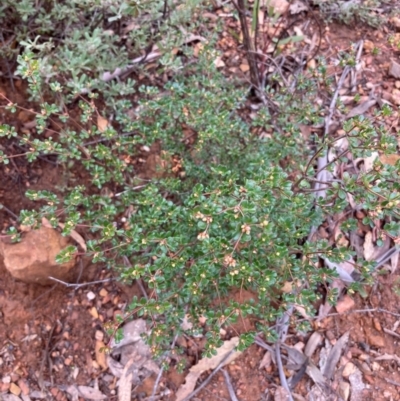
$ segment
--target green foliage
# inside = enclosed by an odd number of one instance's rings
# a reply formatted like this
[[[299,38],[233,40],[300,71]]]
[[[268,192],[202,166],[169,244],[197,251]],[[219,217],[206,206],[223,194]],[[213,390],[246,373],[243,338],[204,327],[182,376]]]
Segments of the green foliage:
[[[18,58],[18,74],[25,79],[36,102],[36,132],[19,134],[12,126],[1,125],[0,136],[19,141],[29,161],[51,154],[67,169],[85,170],[89,184],[84,186],[67,179],[62,195],[44,191],[27,191],[26,197],[38,202],[38,210],[21,211],[20,224],[37,227],[44,215],[55,228],[62,221],[64,236],[78,226],[85,227],[93,234],[87,243],[88,253],[94,260],[117,270],[125,283],[140,279],[147,284],[150,298],[133,298],[128,312],[151,319],[153,323],[151,340],[159,352],[169,346],[172,337],[184,331],[190,334],[207,333],[206,354],[212,354],[221,343],[220,329],[248,315],[257,320],[257,329],[273,340],[277,334],[268,327],[293,304],[303,306],[307,313],[313,313],[320,283],[331,282],[337,275],[334,270],[320,267],[321,257],[339,263],[353,255],[351,251],[325,241],[308,242],[309,232],[327,218],[348,208],[349,194],[367,213],[364,223],[372,226],[376,218],[388,218],[387,232],[394,237],[399,233],[397,208],[399,203],[398,166],[388,166],[376,161],[372,170],[363,173],[345,174],[342,180],[329,185],[326,196],[315,201],[312,187],[316,159],[327,152],[339,161],[346,162],[346,154],[335,155],[337,139],[313,138],[313,153],[301,135],[300,124],[321,124],[323,113],[316,101],[321,82],[331,88],[323,62],[314,77],[299,76],[296,91],[267,88],[266,95],[282,107],[276,118],[263,108],[249,120],[245,114],[247,91],[217,71],[213,64],[217,55],[211,42],[204,46],[196,62],[185,66],[164,85],[140,86],[131,80],[116,84],[98,79],[98,73],[127,65],[132,51],[120,43],[118,36],[106,32],[109,26],[130,16],[144,21],[143,30],[134,31],[136,51],[150,38],[145,34],[152,17],[161,15],[163,2],[154,2],[151,9],[144,12],[139,3],[89,1],[70,4],[69,12],[58,2],[34,14],[29,0],[1,8],[2,16],[12,16],[17,21],[30,21],[29,28],[36,27],[40,35],[65,34],[64,40],[56,45],[19,27],[17,33],[25,50]],[[345,123],[344,129],[350,152],[356,157],[365,157],[377,150],[387,153],[395,152],[395,141],[379,123],[380,116],[373,118],[356,118]],[[159,169],[150,180],[144,180],[132,161],[142,157],[144,150],[158,146]],[[237,288],[254,294],[253,299],[242,303],[230,296]],[[57,258],[62,263],[77,254],[76,247],[67,247]],[[60,121],[60,131],[43,136],[49,120]],[[96,117],[112,114],[114,119],[106,128],[97,126]],[[73,99],[79,109],[78,120],[69,116],[67,107]],[[342,232],[348,234],[358,223],[351,219],[342,223]],[[252,343],[255,333],[245,333],[241,338],[242,349]],[[177,8],[169,18],[184,18],[189,8]],[[371,266],[358,260],[360,271],[367,279]],[[46,16],[56,12],[64,16],[51,25]],[[333,303],[337,295],[333,289],[327,299]],[[183,57],[193,57],[189,49],[183,48]],[[170,27],[169,36],[177,40],[175,29]],[[0,161],[8,163],[7,155],[0,153]],[[123,261],[126,256],[133,263],[130,268]],[[269,134],[261,136],[253,133],[260,129]],[[186,2],[192,11],[199,4]],[[392,111],[385,107],[380,114],[387,115]],[[352,59],[343,57],[343,63],[349,65]],[[9,104],[8,108],[15,111],[19,105]]]
[[[384,22],[385,18],[379,10],[379,8],[390,4],[384,0],[366,0],[361,2],[336,0],[314,0],[313,3],[318,6],[322,14],[328,21],[337,20],[346,24],[352,24],[355,22],[360,22],[376,28]]]
[[[105,82],[99,78],[99,74],[128,66],[131,60],[150,50],[153,44],[164,50],[167,56],[174,47],[181,46],[184,35],[179,27],[196,23],[190,19],[196,9],[202,5],[203,0],[195,0],[176,2],[157,0],[128,2],[124,0],[87,0],[83,1],[69,0],[43,1],[38,8],[33,0],[14,1],[4,0],[0,7],[0,22],[2,26],[0,56],[13,65],[22,47],[29,56],[30,65],[19,70],[20,74],[34,84],[31,88],[35,99],[40,100],[51,91],[54,95],[58,107],[62,107],[84,91],[100,91],[107,99],[110,107],[118,96],[131,94],[134,89],[134,83],[131,79],[123,82]],[[167,65],[171,61],[166,55],[163,59]],[[35,73],[35,77],[30,76]]]

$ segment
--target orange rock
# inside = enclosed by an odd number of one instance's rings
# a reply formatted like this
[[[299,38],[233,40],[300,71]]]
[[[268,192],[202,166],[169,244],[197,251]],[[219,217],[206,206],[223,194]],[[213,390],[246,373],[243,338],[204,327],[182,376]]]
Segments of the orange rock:
[[[75,265],[75,258],[63,264],[57,264],[55,259],[58,253],[68,245],[68,240],[54,229],[47,228],[43,226],[37,230],[32,230],[26,233],[22,238],[21,242],[14,244],[7,244],[0,241],[0,253],[4,258],[4,265],[13,277],[28,283],[35,283],[45,285],[54,284],[54,281],[48,278],[50,276],[63,281],[67,282],[71,279],[72,271]]]
[[[10,386],[9,390],[10,392],[11,393],[17,396],[19,396],[21,394],[21,390],[18,385],[14,384],[16,383],[11,383]]]

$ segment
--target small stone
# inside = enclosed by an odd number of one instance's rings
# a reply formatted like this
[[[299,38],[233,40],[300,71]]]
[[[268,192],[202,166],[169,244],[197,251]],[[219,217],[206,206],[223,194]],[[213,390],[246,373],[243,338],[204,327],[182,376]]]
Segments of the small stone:
[[[3,383],[11,383],[11,376],[7,375],[3,377],[2,380]]]
[[[372,371],[378,372],[377,371],[381,370],[381,366],[378,362],[374,361],[371,366],[372,367]]]
[[[69,357],[65,359],[64,362],[64,363],[66,366],[70,366],[73,360],[72,357]]]
[[[95,339],[99,341],[103,341],[104,337],[104,333],[102,331],[98,330],[96,330],[95,335]]]
[[[35,390],[31,392],[31,397],[35,399],[44,399],[46,398],[46,394],[44,392]]]
[[[103,297],[107,296],[108,295],[108,291],[104,288],[102,288],[99,293],[100,296]]]
[[[359,355],[358,359],[362,361],[368,361],[370,358],[370,356],[366,354],[363,353]]]
[[[395,81],[395,87],[398,89],[400,89],[400,81]]]
[[[354,301],[351,297],[346,294],[337,302],[336,307],[337,312],[340,314],[347,312],[355,306],[355,302]]]
[[[9,390],[10,392],[11,393],[17,396],[19,396],[21,394],[21,390],[19,386],[14,383],[11,383],[10,386]]]
[[[3,393],[8,392],[9,389],[11,384],[9,383],[1,383],[0,386],[0,393]]]
[[[89,291],[86,295],[88,300],[91,301],[94,299],[95,299],[96,296],[95,293],[94,293],[91,291]]]
[[[111,297],[110,294],[106,294],[108,295],[104,296],[101,302],[102,305],[103,303],[103,305],[111,301]]]
[[[90,315],[95,319],[98,319],[99,317],[99,315],[97,309],[94,307],[92,307],[89,311]]]
[[[395,16],[393,16],[390,21],[397,29],[400,29],[400,18]]]
[[[373,318],[373,323],[374,327],[377,331],[382,332],[382,328],[378,319],[377,318]]]
[[[369,374],[367,373],[372,374],[372,372],[369,366],[366,362],[363,362],[361,365],[361,366],[363,369],[364,373]]]
[[[367,333],[367,338],[368,344],[372,346],[377,348],[381,348],[385,346],[385,341],[383,337],[379,335],[376,335],[372,333]]]
[[[58,388],[54,387],[50,389],[50,391],[53,396],[55,397],[57,396],[59,392]]]
[[[356,367],[352,362],[348,362],[345,366],[343,370],[342,375],[345,378],[347,378],[356,371]]]
[[[249,71],[250,68],[248,64],[241,64],[239,67],[242,72],[246,72]]]

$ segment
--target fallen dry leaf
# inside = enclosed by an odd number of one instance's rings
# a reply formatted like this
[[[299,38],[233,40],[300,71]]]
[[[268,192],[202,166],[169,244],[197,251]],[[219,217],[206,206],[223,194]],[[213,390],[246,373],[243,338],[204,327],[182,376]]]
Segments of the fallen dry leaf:
[[[217,68],[221,68],[225,66],[225,64],[221,57],[220,56],[218,57],[214,60],[214,64]]]
[[[229,357],[227,357],[230,352],[239,344],[239,337],[233,337],[230,341],[225,341],[221,347],[216,350],[217,354],[210,358],[205,358],[201,359],[198,363],[190,368],[190,373],[186,377],[185,383],[180,386],[176,394],[176,401],[181,401],[194,390],[198,379],[202,373],[210,369],[214,369],[222,362],[224,366],[228,364],[238,357],[242,353],[239,351],[235,351],[231,353]]]
[[[311,357],[317,348],[322,342],[322,335],[319,333],[315,331],[316,332],[313,332],[308,341],[305,348],[304,353],[307,357]]]
[[[364,247],[363,245],[364,252],[364,258],[368,261],[372,261],[372,260],[376,261],[378,259],[387,252],[390,247],[390,238],[386,237],[382,246],[378,246],[374,245],[372,232],[367,232],[364,239]]]
[[[264,368],[267,369],[271,366],[272,358],[271,353],[270,351],[266,351],[263,358],[260,363],[259,368],[260,369]]]
[[[78,390],[81,396],[86,399],[93,400],[103,400],[107,399],[107,396],[97,389],[87,386],[78,386]]]
[[[361,115],[365,113],[373,106],[377,103],[377,100],[375,99],[370,99],[360,104],[354,108],[346,115],[346,119],[349,119],[359,115]]]
[[[73,238],[81,247],[86,253],[87,249],[86,243],[82,236],[77,232],[75,230],[71,230],[70,234],[69,234],[71,238]],[[63,230],[65,226],[65,224],[59,222],[58,224]]]
[[[108,124],[108,120],[100,115],[98,115],[97,118],[97,126],[98,130],[102,133],[107,129],[109,122]]]
[[[287,281],[286,281],[283,286],[282,289],[281,289],[283,293],[291,293],[293,289],[293,286],[291,282]]]
[[[95,319],[98,319],[99,315],[97,310],[96,307],[93,306],[89,311],[90,315]]]
[[[347,344],[349,337],[349,332],[345,332],[338,340],[331,350],[327,358],[325,365],[322,370],[323,375],[328,379],[334,378],[333,377],[336,366],[339,361],[342,351]]]
[[[382,155],[379,157],[380,161],[384,164],[386,164],[394,166],[399,159],[400,159],[400,155],[395,154],[391,154],[389,155]]]

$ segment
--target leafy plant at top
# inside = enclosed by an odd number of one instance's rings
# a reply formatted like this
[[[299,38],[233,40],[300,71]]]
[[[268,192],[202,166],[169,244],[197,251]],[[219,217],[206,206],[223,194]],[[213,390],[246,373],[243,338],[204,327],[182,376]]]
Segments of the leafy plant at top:
[[[46,2],[36,9],[31,0],[17,1],[5,0],[0,7],[0,22],[3,28],[0,38],[2,45],[0,53],[8,62],[9,75],[22,46],[25,51],[29,51],[31,59],[36,62],[40,73],[32,93],[36,100],[43,100],[44,95],[49,96],[48,87],[51,86],[59,107],[63,107],[70,101],[83,92],[101,91],[111,106],[116,98],[132,93],[134,85],[133,81],[118,82],[106,82],[99,77],[104,72],[126,67],[132,59],[150,51],[153,45],[158,45],[167,54],[171,49],[181,46],[184,35],[178,26],[195,26],[195,21],[191,20],[191,16],[202,4],[202,0],[193,0],[182,2],[159,1],[143,2],[128,2],[124,0],[101,0],[78,2],[72,0]]]
[[[349,24],[355,21],[365,23],[372,27],[378,27],[385,21],[385,17],[380,9],[386,5],[391,9],[389,3],[384,0],[370,0],[361,2],[349,1],[349,2],[337,0],[314,0],[313,4],[318,6],[327,21],[337,20],[346,24]]]

